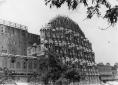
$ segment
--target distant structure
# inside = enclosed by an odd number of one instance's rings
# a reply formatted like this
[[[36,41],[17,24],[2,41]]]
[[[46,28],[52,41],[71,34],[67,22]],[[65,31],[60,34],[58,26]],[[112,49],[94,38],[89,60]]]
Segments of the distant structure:
[[[99,75],[100,79],[102,82],[113,81],[118,80],[118,69],[115,65],[113,66],[112,66],[108,63],[107,62],[105,66],[103,63],[98,63],[97,66],[98,72],[99,70]]]
[[[47,24],[47,26],[46,26],[40,30],[40,31],[41,49],[45,56],[48,55],[47,51],[54,55],[54,56],[59,58],[63,61],[62,62],[68,65],[74,65],[74,67],[78,68],[80,71],[81,81],[79,82],[83,84],[82,85],[85,83],[99,83],[99,75],[98,71],[95,67],[95,55],[92,49],[92,45],[87,38],[86,39],[84,34],[78,25],[73,21],[67,17],[59,16],[58,16]]]
[[[107,80],[113,80],[112,67],[113,66],[101,64],[97,64],[97,67],[99,71],[100,77],[100,79],[103,81],[107,81],[105,80],[109,81]]]
[[[28,79],[26,75],[29,75],[37,72],[37,61],[36,57],[30,56],[28,56],[27,51],[28,47],[32,46],[34,43],[39,44],[40,44],[40,36],[35,34],[29,33],[28,30],[27,26],[26,26],[19,24],[3,20],[0,20],[0,68],[8,68],[6,69],[11,70],[15,72],[14,74],[16,77],[16,79],[19,79],[20,77],[22,78],[26,78],[22,80]]]

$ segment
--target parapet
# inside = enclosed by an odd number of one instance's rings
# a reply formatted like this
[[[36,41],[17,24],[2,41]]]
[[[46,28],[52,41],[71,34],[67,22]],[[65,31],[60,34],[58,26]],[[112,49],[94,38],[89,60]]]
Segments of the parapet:
[[[0,19],[0,24],[1,24],[12,27],[17,28],[22,30],[26,30],[27,32],[28,27],[27,26],[16,23],[4,20]]]

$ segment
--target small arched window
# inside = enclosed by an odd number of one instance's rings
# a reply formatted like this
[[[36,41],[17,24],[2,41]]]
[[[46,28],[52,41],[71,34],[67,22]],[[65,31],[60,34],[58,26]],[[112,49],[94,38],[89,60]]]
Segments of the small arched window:
[[[16,68],[21,68],[21,66],[20,62],[17,62],[16,64]]]
[[[34,69],[38,68],[37,67],[37,61],[35,59],[34,64]]]
[[[27,67],[27,66],[26,62],[23,62],[23,69],[26,69]]]
[[[14,63],[10,62],[10,68],[14,68]]]
[[[31,69],[32,69],[32,62],[30,61],[28,65],[28,68]]]

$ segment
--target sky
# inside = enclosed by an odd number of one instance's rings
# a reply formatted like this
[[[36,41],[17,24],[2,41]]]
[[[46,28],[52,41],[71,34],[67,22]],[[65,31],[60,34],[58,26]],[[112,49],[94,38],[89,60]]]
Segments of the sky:
[[[84,33],[87,39],[88,38],[92,44],[93,51],[95,52],[95,59],[96,63],[103,62],[104,64],[108,62],[112,65],[117,62],[118,62],[118,27],[118,23],[113,27],[108,28],[110,29],[104,30],[99,30],[105,28],[106,28],[109,26],[106,20],[104,20],[101,18],[94,17],[90,20],[85,20],[86,16],[86,9],[82,7],[84,6],[82,5],[78,6],[78,7],[76,10],[72,11],[73,10],[68,10],[67,6],[63,5],[60,9],[58,9],[54,7],[51,9],[50,10],[49,6],[45,6],[44,1],[45,0],[0,0],[0,17],[1,19],[14,22],[28,26],[28,31],[32,33],[39,34],[40,34],[39,30],[43,27],[52,19],[58,15],[67,16],[69,17],[79,25],[81,29]],[[118,4],[118,1],[112,0],[111,4]]]

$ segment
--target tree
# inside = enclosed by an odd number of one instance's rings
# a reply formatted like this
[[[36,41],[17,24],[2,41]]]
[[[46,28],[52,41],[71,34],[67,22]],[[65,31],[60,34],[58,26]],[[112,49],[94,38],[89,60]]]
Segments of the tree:
[[[76,70],[78,69],[73,69],[73,67],[71,66],[67,66],[67,65],[62,63],[56,55],[56,57],[53,55],[49,55],[48,57],[44,57],[41,59],[40,60],[40,64],[39,62],[40,68],[39,67],[40,71],[41,75],[40,73],[40,78],[44,83],[46,85],[50,82],[48,81],[50,81],[54,83],[62,82],[63,80],[64,79],[69,80],[69,84],[70,83],[74,81],[79,81],[80,79],[79,73],[77,72],[80,72]]]
[[[47,57],[45,57],[39,60],[42,62],[40,62],[40,66],[39,70],[40,68],[41,77],[42,81],[46,84],[48,84],[49,81],[53,82],[57,82],[55,81],[58,80],[61,76],[64,70],[63,67],[60,62],[58,58],[53,56],[54,55],[50,55]]]
[[[80,81],[80,77],[79,72],[78,70],[74,68],[71,68],[67,70],[65,74],[64,74],[66,79],[67,79],[71,82],[73,82]]]
[[[87,9],[87,13],[86,11],[87,15],[87,19],[91,19],[94,15],[98,15],[96,16],[101,17],[104,19],[107,19],[110,24],[110,26],[115,26],[113,25],[117,23],[118,15],[118,5],[112,6],[112,4],[107,0],[45,0],[45,4],[48,5],[49,4],[51,9],[52,6],[57,6],[55,7],[60,8],[65,2],[67,5],[69,10],[75,10],[79,4],[84,4],[84,5]],[[103,17],[101,14],[103,13],[100,11],[102,8],[106,7],[106,12]]]

